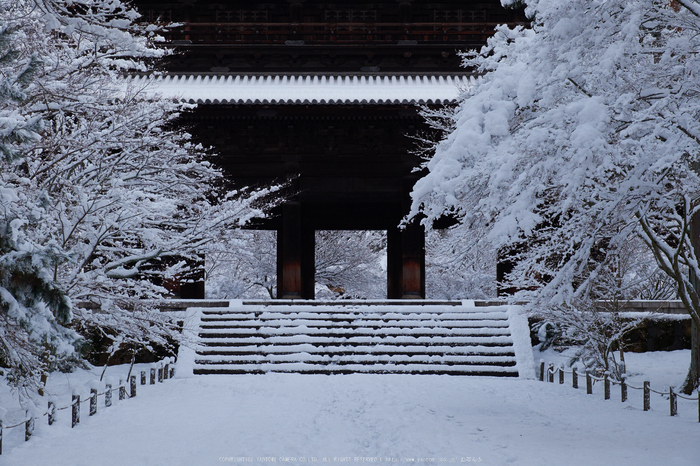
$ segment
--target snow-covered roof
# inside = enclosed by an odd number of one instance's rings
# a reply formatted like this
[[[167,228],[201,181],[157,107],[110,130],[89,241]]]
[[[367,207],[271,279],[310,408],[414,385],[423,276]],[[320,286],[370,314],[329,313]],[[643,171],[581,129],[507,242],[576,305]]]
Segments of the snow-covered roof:
[[[346,105],[359,104],[442,104],[454,101],[460,93],[474,84],[474,78],[466,76],[290,76],[286,75],[268,76],[180,76],[166,75],[161,77],[136,76],[128,78],[129,83],[140,86],[152,81],[152,91],[160,94],[164,97],[192,103],[237,104],[342,104]]]

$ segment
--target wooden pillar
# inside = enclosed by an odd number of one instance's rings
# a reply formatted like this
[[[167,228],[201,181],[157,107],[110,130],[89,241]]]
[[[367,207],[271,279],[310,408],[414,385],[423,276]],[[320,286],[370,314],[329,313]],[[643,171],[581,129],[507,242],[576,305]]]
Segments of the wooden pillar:
[[[277,235],[277,297],[281,299],[315,299],[315,231],[302,223],[301,206],[299,202],[288,202],[282,206],[282,226]]]
[[[425,235],[423,226],[416,221],[405,228],[402,232],[403,286],[403,293],[402,298],[409,299],[421,299],[425,298]]]
[[[302,292],[301,259],[301,210],[299,202],[287,202],[282,207],[282,226],[277,235],[277,297],[281,299],[300,299]]]
[[[403,295],[403,269],[401,231],[395,227],[387,230],[387,299],[400,299]]]
[[[396,297],[403,299],[425,299],[425,235],[424,228],[420,223],[420,218],[414,218],[412,222],[398,231],[400,252],[396,252],[397,268],[400,264],[401,271],[398,275],[400,285],[396,291]],[[415,174],[402,179],[403,193],[401,205],[401,216],[410,211],[412,201],[410,195],[416,180]]]
[[[301,264],[302,284],[301,295],[302,299],[315,299],[315,231],[314,229],[302,224],[301,229]]]
[[[425,299],[425,238],[423,226],[414,222],[402,230],[395,228],[387,230],[387,299]]]

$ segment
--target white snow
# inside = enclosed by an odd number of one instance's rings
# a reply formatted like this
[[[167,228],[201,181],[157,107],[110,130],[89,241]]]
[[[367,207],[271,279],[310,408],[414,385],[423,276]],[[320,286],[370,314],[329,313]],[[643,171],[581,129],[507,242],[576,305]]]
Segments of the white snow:
[[[37,420],[35,436],[25,443],[23,427],[6,430],[0,465],[48,464],[53,465],[202,465],[228,462],[281,464],[388,462],[402,463],[475,462],[492,465],[551,465],[630,464],[696,465],[700,452],[697,402],[678,399],[679,417],[668,416],[668,401],[653,394],[651,412],[642,412],[641,398],[632,390],[628,403],[603,399],[601,386],[595,385],[593,395],[586,395],[584,390],[531,380],[510,378],[389,375],[308,376],[295,374],[270,374],[257,376],[200,376],[170,380],[154,385],[138,386],[137,398],[120,401],[115,397],[113,408],[104,408],[103,396],[98,399],[98,413],[91,418],[83,408],[80,425],[71,430],[69,409],[57,412],[57,425],[47,426],[45,416]],[[689,350],[664,353],[629,354],[628,369],[640,379],[652,379],[652,388],[664,386],[684,372],[689,358]],[[101,367],[68,375],[51,374],[47,390],[56,397],[58,407],[69,405],[71,388],[86,387],[101,373]],[[106,371],[109,377],[124,378],[129,366],[113,366]],[[20,418],[25,411],[16,408],[6,415],[6,426]],[[2,388],[2,401],[9,401],[9,390]],[[136,372],[149,369],[148,363],[136,366]],[[46,409],[42,400],[38,409]]]
[[[193,103],[222,103],[236,104],[240,103],[279,104],[356,104],[366,103],[389,104],[434,104],[454,102],[461,92],[473,84],[475,78],[466,76],[296,76],[187,76],[167,75],[155,78],[147,76],[135,76],[127,79],[128,84],[139,88],[151,82],[148,92]]]
[[[521,377],[531,379],[535,377],[535,364],[530,339],[530,335],[527,315],[521,307],[517,306],[509,306],[508,310],[509,322],[517,364],[518,372]]]
[[[197,465],[227,462],[302,464],[308,463],[409,462],[481,462],[494,465],[509,464],[539,465],[636,464],[696,465],[699,454],[697,404],[679,402],[680,417],[670,419],[665,408],[653,399],[651,412],[642,412],[641,405],[603,400],[600,392],[588,397],[583,390],[529,380],[468,377],[391,375],[309,376],[290,374],[270,374],[262,376],[207,376],[169,380],[161,384],[140,386],[136,399],[115,402],[115,406],[105,410],[100,402],[98,414],[89,418],[84,410],[80,425],[71,430],[68,411],[58,412],[58,424],[50,427],[41,418],[34,437],[25,444],[22,428],[6,431],[4,450],[0,464],[15,465],[43,464],[100,465]],[[49,387],[58,389],[63,376],[53,376]],[[673,359],[684,362],[688,352],[678,352]],[[128,367],[115,367],[109,371],[127,371]],[[65,396],[59,400],[59,407],[69,402]]]

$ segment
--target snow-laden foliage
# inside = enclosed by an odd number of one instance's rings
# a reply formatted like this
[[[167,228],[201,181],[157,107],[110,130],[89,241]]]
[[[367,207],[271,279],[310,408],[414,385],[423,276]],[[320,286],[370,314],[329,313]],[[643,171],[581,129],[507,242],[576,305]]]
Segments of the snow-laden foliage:
[[[357,231],[324,230],[316,232],[316,252],[315,256],[317,293],[317,299],[381,299],[386,298],[386,273],[382,268],[381,264],[386,255],[386,233],[378,231]]]
[[[659,267],[674,280],[678,297],[684,302],[696,325],[700,325],[700,297],[693,278],[700,271],[690,233],[691,219],[699,209],[700,180],[697,173],[700,138],[699,59],[700,5],[692,0],[533,0],[524,2],[533,27],[511,29],[501,26],[482,51],[465,59],[485,75],[463,99],[454,117],[455,129],[437,147],[436,155],[425,164],[430,173],[415,185],[412,213],[424,212],[429,222],[447,209],[460,214],[465,235],[473,224],[487,228],[494,248],[510,252],[517,264],[509,279],[540,307],[570,306],[577,300],[592,295],[599,275],[614,263],[614,254],[635,234],[649,246]]]
[[[78,336],[61,325],[71,320],[70,300],[47,273],[47,267],[58,260],[65,260],[65,254],[55,242],[36,243],[31,232],[47,218],[45,199],[28,196],[25,191],[26,180],[14,175],[9,167],[12,162],[22,161],[24,149],[39,140],[43,125],[41,120],[18,110],[29,98],[27,90],[37,73],[40,62],[34,53],[20,66],[12,66],[20,53],[17,46],[23,35],[12,25],[0,24],[0,66],[3,72],[0,76],[0,364],[9,370],[8,379],[17,387],[34,387],[40,375],[58,362],[57,358],[65,358],[73,353],[72,342],[78,340]]]
[[[206,290],[207,298],[214,299],[272,299],[276,297],[277,250],[276,236],[274,231],[240,230],[230,233],[216,241],[209,243],[205,248],[206,271]]]
[[[487,299],[496,297],[496,254],[489,244],[485,243],[482,236],[476,234],[466,239],[457,228],[449,229],[428,231],[426,237],[426,296],[430,299]]]
[[[164,52],[153,47],[153,27],[132,24],[138,15],[119,1],[0,0],[0,26],[3,33],[0,45],[0,94],[0,150],[2,154],[2,198],[8,236],[21,229],[25,240],[7,247],[23,250],[38,274],[68,295],[74,304],[72,326],[95,340],[111,342],[112,351],[124,345],[149,347],[151,343],[166,344],[178,335],[172,323],[151,305],[144,305],[142,299],[161,297],[166,290],[154,284],[188,273],[188,265],[200,260],[197,254],[211,238],[260,214],[270,189],[249,193],[222,193],[213,188],[222,185],[219,172],[204,160],[204,150],[190,143],[188,134],[172,129],[171,123],[181,109],[180,105],[147,97],[144,89],[125,86],[122,71],[147,69],[148,60],[162,56]],[[20,206],[24,214],[11,211],[11,204]],[[68,321],[66,312],[55,317]]]

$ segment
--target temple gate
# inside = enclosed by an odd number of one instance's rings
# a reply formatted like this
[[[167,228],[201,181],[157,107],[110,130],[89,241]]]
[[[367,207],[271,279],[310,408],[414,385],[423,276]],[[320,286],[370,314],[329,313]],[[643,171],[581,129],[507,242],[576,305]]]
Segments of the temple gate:
[[[522,11],[502,9],[499,0],[422,2],[418,1],[371,2],[188,2],[141,0],[135,1],[147,22],[174,21],[183,25],[169,31],[165,45],[178,52],[161,63],[168,73],[156,85],[161,94],[201,104],[180,118],[198,140],[217,149],[217,161],[234,187],[289,181],[289,200],[277,208],[270,219],[262,219],[253,226],[277,231],[277,274],[278,298],[314,299],[314,264],[315,230],[387,230],[387,298],[425,298],[425,242],[423,228],[415,223],[400,229],[398,224],[408,211],[410,191],[420,174],[416,136],[429,135],[430,129],[419,114],[419,105],[437,106],[454,102],[460,90],[469,87],[472,71],[461,68],[457,52],[483,45],[498,23],[524,22]]]

